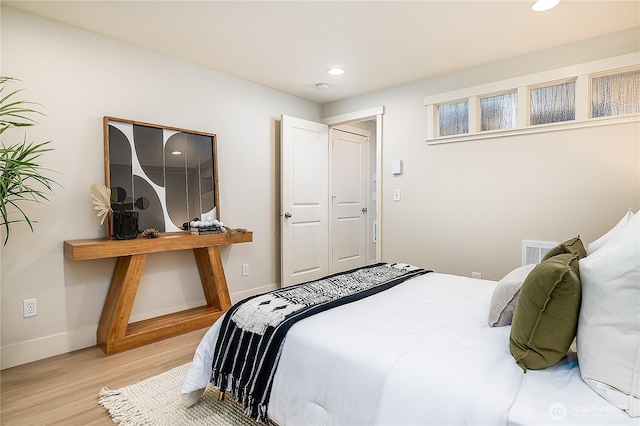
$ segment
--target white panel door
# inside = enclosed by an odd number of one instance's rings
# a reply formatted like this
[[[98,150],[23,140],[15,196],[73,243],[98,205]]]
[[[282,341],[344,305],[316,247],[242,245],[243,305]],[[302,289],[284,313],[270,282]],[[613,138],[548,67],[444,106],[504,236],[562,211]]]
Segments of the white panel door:
[[[327,125],[282,115],[281,127],[281,241],[282,283],[283,287],[323,277],[328,274],[329,255],[328,242],[329,195],[328,188],[328,158],[329,146]]]
[[[367,260],[367,186],[368,166],[367,153],[368,137],[338,130],[331,129],[331,177],[331,189],[332,197],[330,231],[331,254],[330,261],[330,273],[342,271],[365,265]]]

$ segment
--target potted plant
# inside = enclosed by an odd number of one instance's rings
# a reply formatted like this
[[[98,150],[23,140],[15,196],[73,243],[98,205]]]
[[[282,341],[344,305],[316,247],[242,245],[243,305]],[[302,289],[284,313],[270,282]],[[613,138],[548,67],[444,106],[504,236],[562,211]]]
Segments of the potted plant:
[[[49,146],[50,141],[38,143],[28,142],[25,135],[22,142],[6,145],[0,139],[0,225],[4,226],[5,232],[4,246],[8,242],[11,224],[25,221],[33,232],[33,222],[21,206],[23,202],[35,202],[40,203],[48,200],[48,195],[53,193],[52,187],[56,182],[42,173],[51,170],[45,168],[38,162],[41,155],[52,150]],[[9,129],[33,126],[38,124],[33,116],[44,115],[31,107],[37,104],[15,98],[21,89],[7,92],[9,84],[17,80],[12,78],[0,76],[0,136]]]

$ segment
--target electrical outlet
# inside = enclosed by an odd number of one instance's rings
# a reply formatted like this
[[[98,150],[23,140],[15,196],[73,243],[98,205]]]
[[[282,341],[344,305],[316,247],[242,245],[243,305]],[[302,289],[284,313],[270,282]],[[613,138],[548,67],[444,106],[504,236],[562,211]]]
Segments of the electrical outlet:
[[[33,298],[34,299],[29,299],[23,300],[23,317],[25,318],[38,315],[37,314],[37,299]]]
[[[249,274],[249,264],[245,263],[243,264],[242,265],[242,276],[248,276]]]
[[[481,273],[479,272],[472,272],[471,274],[471,278],[476,279],[481,279]]]

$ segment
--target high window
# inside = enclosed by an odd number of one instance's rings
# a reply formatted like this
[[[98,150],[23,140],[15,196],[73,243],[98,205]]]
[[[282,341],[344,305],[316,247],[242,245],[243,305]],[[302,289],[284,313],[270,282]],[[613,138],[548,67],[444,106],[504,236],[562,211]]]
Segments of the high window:
[[[635,114],[640,113],[640,69],[635,69],[630,71],[603,75],[592,78],[591,115],[593,118],[630,114]]]
[[[504,129],[511,129],[516,127],[517,123],[517,91],[486,97],[480,99],[480,131],[486,131]]]
[[[565,82],[566,83],[557,84],[536,88],[530,90],[530,110],[529,117],[531,125],[535,125],[561,122],[575,120],[575,81]]]
[[[635,54],[621,56],[549,71],[426,97],[428,142],[435,143],[493,137],[512,134],[551,131],[560,128],[600,125],[613,119],[617,122],[638,120],[640,113],[640,65]]]
[[[462,134],[465,134],[469,132],[469,121],[468,117],[469,113],[469,105],[468,101],[439,105],[438,108],[439,134],[443,136]]]

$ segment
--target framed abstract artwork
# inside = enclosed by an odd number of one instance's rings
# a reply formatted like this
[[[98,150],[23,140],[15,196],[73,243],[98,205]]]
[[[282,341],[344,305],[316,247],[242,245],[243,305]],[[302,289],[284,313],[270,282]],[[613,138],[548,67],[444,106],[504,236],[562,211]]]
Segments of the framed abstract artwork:
[[[111,191],[111,207],[113,211],[107,226],[107,238],[123,239],[118,235],[114,235],[113,218],[124,215],[137,217],[139,231],[152,228],[162,232],[182,231],[184,224],[196,218],[220,219],[219,194],[217,167],[216,135],[202,132],[104,116],[105,184]]]

